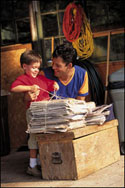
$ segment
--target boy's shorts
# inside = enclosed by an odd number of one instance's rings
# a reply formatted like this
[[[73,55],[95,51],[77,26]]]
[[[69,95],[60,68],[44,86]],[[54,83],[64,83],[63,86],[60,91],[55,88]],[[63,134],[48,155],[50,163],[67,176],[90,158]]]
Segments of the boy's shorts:
[[[38,149],[38,144],[36,140],[36,134],[34,133],[30,133],[29,135],[28,144],[28,148],[31,149]],[[30,121],[30,117],[31,117],[29,112],[29,108],[28,110],[27,108],[26,115],[27,125]]]

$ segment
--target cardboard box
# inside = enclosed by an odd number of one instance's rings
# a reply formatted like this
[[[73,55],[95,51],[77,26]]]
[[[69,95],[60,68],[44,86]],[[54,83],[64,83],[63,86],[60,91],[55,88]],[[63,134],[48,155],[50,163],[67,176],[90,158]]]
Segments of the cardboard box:
[[[107,122],[102,125],[92,125],[81,128],[75,129],[64,133],[46,134],[37,134],[38,145],[39,145],[40,158],[42,169],[42,173],[43,179],[52,180],[66,180],[79,179],[97,171],[98,170],[111,164],[119,160],[120,158],[119,144],[118,135],[118,131],[117,129],[118,123],[117,119]]]

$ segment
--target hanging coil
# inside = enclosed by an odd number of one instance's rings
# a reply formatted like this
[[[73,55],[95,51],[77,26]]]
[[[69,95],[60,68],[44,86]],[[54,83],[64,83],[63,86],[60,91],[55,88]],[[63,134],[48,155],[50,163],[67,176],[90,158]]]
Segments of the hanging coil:
[[[81,31],[82,21],[82,15],[81,13],[82,9],[80,5],[75,5],[75,3],[70,3],[66,8],[65,13],[64,11],[63,24],[63,32],[66,38],[69,42],[72,42],[76,40],[79,36]]]
[[[73,42],[72,43],[73,46],[76,50],[79,57],[83,59],[86,59],[91,56],[94,50],[93,38],[89,22],[88,21],[84,12],[83,11],[84,16],[84,20],[83,20],[84,22],[82,26],[80,35],[78,39]]]
[[[84,11],[82,9],[82,23],[83,23],[81,28],[81,32],[79,38],[73,42],[72,43],[73,46],[76,50],[79,57],[83,59],[86,59],[92,55],[94,49],[93,38],[90,26],[90,24],[86,16]]]
[[[93,38],[90,26],[90,24],[82,7],[80,6],[82,5],[75,5],[75,3],[70,3],[66,8],[64,15],[63,22],[63,31],[66,38],[70,43],[71,41],[74,48],[75,48],[79,57],[83,59],[86,59],[92,55],[94,49]]]

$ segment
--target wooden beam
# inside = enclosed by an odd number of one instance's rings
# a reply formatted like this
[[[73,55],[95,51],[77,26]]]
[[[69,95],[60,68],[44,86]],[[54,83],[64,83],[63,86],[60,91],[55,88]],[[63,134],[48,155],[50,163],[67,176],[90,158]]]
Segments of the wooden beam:
[[[32,1],[29,3],[29,7],[30,21],[31,34],[32,38],[32,48],[36,51],[37,51],[41,54],[43,62],[42,65],[42,67],[45,67],[46,65],[46,59],[44,45],[43,33],[43,29],[41,20],[40,7],[39,1]]]
[[[29,8],[30,22],[30,28],[32,41],[37,41],[37,33],[36,24],[35,17],[33,11],[33,6],[31,0],[29,4]]]
[[[27,43],[29,44],[16,44],[5,46],[0,47],[1,52],[9,51],[13,50],[17,50],[27,48],[31,48],[31,43]]]
[[[90,135],[90,134],[105,130],[106,129],[108,129],[118,126],[118,121],[119,120],[116,119],[106,122],[102,125],[92,125],[86,126],[79,128],[70,130],[64,133],[61,133],[47,134],[38,133],[36,137],[37,137],[37,140],[42,142],[43,143],[47,142],[51,141],[50,142],[55,140],[58,141],[64,139],[62,140],[66,139],[65,140],[75,139],[79,138],[83,136]],[[67,139],[66,138],[67,136]]]
[[[107,58],[106,71],[106,85],[105,96],[105,100],[104,102],[106,105],[107,101],[107,97],[108,91],[107,90],[108,82],[109,70],[109,66],[110,52],[110,37],[111,33],[109,31],[108,35],[108,39],[107,48]]]
[[[98,32],[93,32],[93,36],[94,38],[104,36],[108,36],[109,33],[109,31],[111,35],[118,34],[125,33],[125,29],[123,28],[120,28],[116,29],[110,30]]]
[[[118,29],[110,30],[99,32],[93,32],[93,38],[99,37],[108,36],[109,31],[111,35],[125,33],[125,32],[124,28],[120,28]],[[54,36],[54,38],[65,38],[65,36],[63,35],[57,35],[59,36]],[[52,37],[46,37],[43,39],[48,40],[52,39],[50,38]]]
[[[54,37],[52,37],[51,40],[51,55],[53,53],[54,49]]]

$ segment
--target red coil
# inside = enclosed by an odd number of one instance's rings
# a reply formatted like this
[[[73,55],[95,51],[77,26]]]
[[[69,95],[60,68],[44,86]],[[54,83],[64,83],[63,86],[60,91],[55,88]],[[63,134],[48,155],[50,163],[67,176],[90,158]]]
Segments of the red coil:
[[[69,42],[73,42],[79,37],[81,29],[82,23],[82,18],[83,14],[82,13],[83,11],[81,5],[77,5],[74,3],[70,3],[66,8],[64,13],[63,22],[63,31],[64,35]]]

